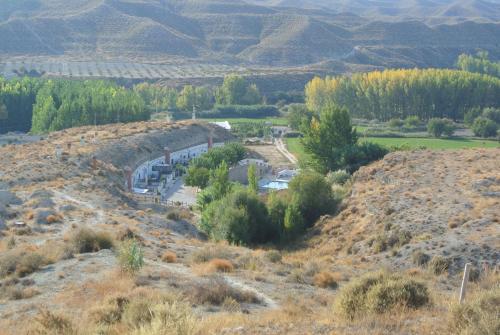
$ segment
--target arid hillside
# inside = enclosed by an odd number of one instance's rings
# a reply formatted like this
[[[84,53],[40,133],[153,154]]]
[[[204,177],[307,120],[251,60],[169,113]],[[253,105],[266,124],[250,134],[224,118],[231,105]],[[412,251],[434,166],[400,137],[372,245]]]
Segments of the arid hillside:
[[[347,188],[351,190],[336,217],[323,217],[304,239],[283,246],[268,245],[249,248],[209,242],[197,227],[198,213],[187,208],[168,208],[136,199],[126,192],[123,167],[150,156],[160,155],[166,142],[172,145],[202,141],[212,132],[217,142],[232,138],[224,129],[190,121],[179,123],[151,122],[78,128],[53,133],[38,142],[0,147],[0,334],[180,334],[443,334],[458,334],[449,330],[450,302],[456,301],[461,274],[459,270],[466,261],[474,263],[474,281],[469,287],[471,298],[478,290],[498,287],[499,235],[500,150],[414,151],[391,153],[383,160],[360,170]],[[388,280],[397,293],[401,284],[417,291],[418,302],[392,313],[369,315],[353,322],[339,314],[337,304],[345,298],[345,290],[362,275],[380,268],[387,269],[395,275]],[[132,274],[124,265],[130,264],[128,250],[142,250],[144,265]],[[57,144],[63,149],[59,160],[54,153]]]
[[[237,65],[257,67],[256,73],[269,66],[276,67],[306,66],[327,61],[337,61],[342,63],[340,67],[351,64],[398,67],[451,67],[460,53],[473,53],[478,49],[489,51],[492,57],[499,58],[499,6],[497,2],[481,1],[442,1],[438,3],[426,1],[391,2],[387,1],[352,1],[310,7],[306,2],[255,1],[257,5],[241,0],[193,0],[189,1],[161,0],[126,1],[122,0],[64,1],[33,0],[9,1],[0,8],[0,58],[0,70],[7,76],[23,66],[54,75],[75,76],[135,78],[137,72],[148,78],[178,78],[176,71],[198,71],[196,67],[184,67],[191,64],[203,66],[200,70],[212,72],[211,66],[218,66],[216,71],[223,71],[220,65],[232,66],[230,71],[238,71]],[[151,64],[174,65],[170,67],[152,67]],[[60,62],[70,62],[61,67]]]
[[[316,225],[307,244],[311,249],[307,251],[317,257],[324,258],[335,264],[362,269],[377,267],[387,267],[393,269],[407,269],[417,266],[415,256],[423,254],[430,259],[436,255],[450,261],[450,270],[455,273],[461,271],[465,263],[470,262],[478,266],[496,266],[500,260],[500,151],[496,149],[479,149],[454,151],[416,151],[390,153],[384,160],[363,168],[355,174],[351,195],[344,202],[341,212],[335,218],[325,217]]]

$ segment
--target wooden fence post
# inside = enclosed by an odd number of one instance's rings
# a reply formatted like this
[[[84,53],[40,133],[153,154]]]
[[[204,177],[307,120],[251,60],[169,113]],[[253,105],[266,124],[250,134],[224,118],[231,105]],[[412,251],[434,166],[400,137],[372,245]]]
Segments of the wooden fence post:
[[[465,266],[463,278],[460,292],[459,303],[462,304],[465,298],[466,292],[466,287],[467,283],[469,280],[469,274],[471,265],[470,263],[466,263]]]

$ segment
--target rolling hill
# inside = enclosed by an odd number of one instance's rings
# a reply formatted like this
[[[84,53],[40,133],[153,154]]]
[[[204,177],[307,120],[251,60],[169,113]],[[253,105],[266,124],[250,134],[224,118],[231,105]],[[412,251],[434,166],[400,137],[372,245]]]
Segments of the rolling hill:
[[[494,58],[500,57],[500,3],[486,0],[410,0],[397,2],[362,0],[351,1],[267,0],[116,0],[4,0],[0,9],[0,65],[11,60],[40,58],[61,61],[117,60],[136,63],[217,64],[250,66],[299,67],[315,64],[348,63],[364,65],[409,67],[420,66],[452,66],[458,54],[484,48]]]

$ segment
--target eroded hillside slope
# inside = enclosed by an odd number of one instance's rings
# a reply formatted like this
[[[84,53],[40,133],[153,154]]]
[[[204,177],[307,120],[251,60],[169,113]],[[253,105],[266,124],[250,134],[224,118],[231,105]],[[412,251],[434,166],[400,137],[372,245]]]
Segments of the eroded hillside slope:
[[[325,217],[315,227],[312,238],[307,242],[311,247],[306,254],[325,259],[332,263],[359,269],[386,267],[393,269],[407,269],[415,266],[417,255],[425,254],[428,260],[435,256],[443,257],[450,262],[450,271],[457,273],[467,261],[479,267],[497,265],[500,259],[500,149],[479,149],[454,151],[416,151],[391,153],[383,160],[360,170],[355,176],[350,197],[344,202],[342,211],[334,218]]]

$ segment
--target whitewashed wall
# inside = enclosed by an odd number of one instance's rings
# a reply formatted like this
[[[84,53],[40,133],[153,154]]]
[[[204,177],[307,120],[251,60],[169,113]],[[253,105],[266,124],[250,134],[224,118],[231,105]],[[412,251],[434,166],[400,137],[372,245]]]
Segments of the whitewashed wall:
[[[170,164],[174,165],[178,163],[187,163],[192,159],[200,156],[208,151],[208,143],[203,144],[191,147],[177,151],[171,153],[171,160]],[[152,174],[152,167],[158,165],[165,165],[165,156],[163,155],[147,162],[142,163],[133,173],[132,178],[133,185],[136,185],[137,182],[145,180],[146,174]],[[220,142],[218,143],[214,143],[212,147],[222,147],[226,143]]]

